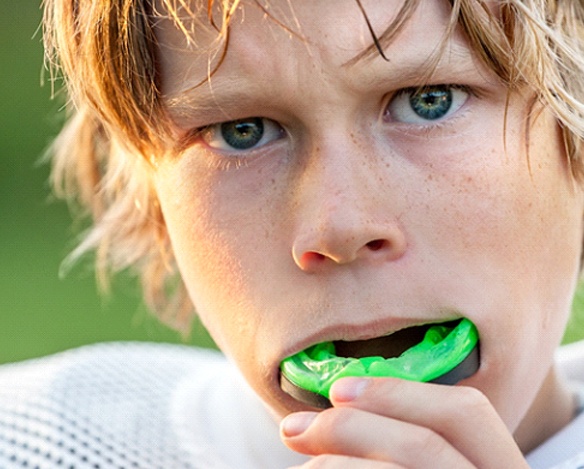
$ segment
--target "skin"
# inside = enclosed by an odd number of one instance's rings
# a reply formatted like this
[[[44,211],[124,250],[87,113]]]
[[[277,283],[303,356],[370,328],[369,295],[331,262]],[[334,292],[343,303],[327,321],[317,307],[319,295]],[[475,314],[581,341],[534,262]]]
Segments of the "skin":
[[[454,35],[430,83],[463,86],[461,106],[438,121],[401,122],[408,99],[399,101],[400,91],[414,86],[424,64],[440,40],[447,20],[446,2],[428,0],[385,51],[389,63],[377,55],[351,66],[346,63],[370,45],[371,38],[354,0],[300,1],[272,0],[271,13],[304,38],[293,36],[246,1],[233,20],[229,52],[211,82],[194,88],[205,76],[214,33],[203,18],[190,45],[170,20],[158,21],[161,81],[182,153],[160,160],[154,181],[180,271],[199,315],[219,346],[236,364],[260,397],[282,422],[282,439],[291,449],[314,456],[305,467],[415,468],[422,467],[527,467],[522,455],[570,421],[573,410],[572,397],[554,370],[552,353],[561,340],[578,274],[582,234],[583,195],[567,169],[556,122],[544,108],[531,121],[527,144],[526,125],[532,95],[527,89],[510,95],[506,126],[504,122],[507,91],[472,55],[461,34]],[[283,393],[278,384],[278,365],[283,358],[317,342],[374,338],[414,324],[443,321],[464,316],[476,323],[481,339],[481,367],[475,375],[454,387],[381,379],[366,381],[347,379],[337,382],[332,391],[333,408],[318,414]],[[269,119],[267,140],[251,150],[236,152],[219,139],[216,123],[254,117]],[[375,31],[383,31],[397,12],[398,3],[369,1],[364,4]]]

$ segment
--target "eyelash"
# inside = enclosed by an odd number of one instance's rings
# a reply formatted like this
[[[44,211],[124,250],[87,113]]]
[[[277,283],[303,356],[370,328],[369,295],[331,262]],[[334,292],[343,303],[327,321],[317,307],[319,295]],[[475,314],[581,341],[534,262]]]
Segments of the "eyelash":
[[[248,122],[259,119],[267,122],[271,132],[274,130],[273,124],[278,126],[281,132],[281,136],[285,136],[285,130],[276,122],[266,118],[251,117],[247,118],[213,124],[200,127],[193,130],[187,135],[183,148],[187,149],[193,145],[193,143],[202,142],[202,150],[207,156],[205,160],[210,170],[224,171],[235,170],[247,167],[254,154],[259,154],[265,146],[272,142],[265,143],[259,147],[246,150],[223,150],[212,147],[205,140],[206,135],[212,138],[213,133],[217,132],[220,127],[226,125],[234,125],[239,122]]]

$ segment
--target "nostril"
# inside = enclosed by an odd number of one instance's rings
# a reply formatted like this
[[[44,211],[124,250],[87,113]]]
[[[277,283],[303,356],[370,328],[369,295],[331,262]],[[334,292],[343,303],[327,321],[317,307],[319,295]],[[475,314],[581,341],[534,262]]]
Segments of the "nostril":
[[[377,239],[369,242],[365,245],[372,251],[376,251],[380,250],[385,246],[386,242],[385,240],[381,239]]]
[[[325,255],[322,254],[317,252],[311,251],[310,252],[306,252],[302,257],[303,257],[303,261],[308,262],[317,262],[322,261],[325,259]]]

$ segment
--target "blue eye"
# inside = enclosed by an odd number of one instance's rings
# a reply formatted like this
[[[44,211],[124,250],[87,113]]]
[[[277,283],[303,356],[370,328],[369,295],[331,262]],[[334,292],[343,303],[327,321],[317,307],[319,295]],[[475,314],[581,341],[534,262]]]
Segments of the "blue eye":
[[[258,148],[266,144],[283,136],[284,131],[280,125],[273,120],[257,117],[253,117],[216,124],[208,127],[201,132],[202,138],[210,147],[221,150],[228,151],[244,151]]]
[[[419,89],[409,89],[401,91],[392,99],[387,108],[386,113],[391,120],[404,123],[419,124],[426,124],[430,121],[437,121],[447,117],[462,107],[469,97],[469,93],[460,87],[456,87],[447,85],[439,85],[426,87]]]

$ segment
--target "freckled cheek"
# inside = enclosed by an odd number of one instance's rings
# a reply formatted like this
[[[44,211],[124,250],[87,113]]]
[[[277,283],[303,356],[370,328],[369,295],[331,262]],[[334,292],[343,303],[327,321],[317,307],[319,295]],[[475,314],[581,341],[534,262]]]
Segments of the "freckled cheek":
[[[517,410],[509,408],[507,392],[519,393],[524,383],[537,382],[539,370],[532,368],[538,363],[544,364],[547,355],[560,339],[576,275],[581,239],[582,197],[572,190],[569,177],[552,159],[546,162],[545,158],[561,158],[558,154],[550,156],[533,152],[531,161],[532,169],[531,175],[522,156],[495,166],[444,172],[440,175],[434,172],[432,179],[434,198],[422,209],[427,221],[426,235],[430,245],[425,257],[435,256],[437,269],[447,269],[453,272],[443,283],[448,297],[455,299],[464,311],[471,311],[483,335],[486,366],[485,379],[480,386],[515,426]],[[490,380],[495,383],[508,380],[508,387],[486,384]],[[542,341],[534,341],[532,337],[541,337]]]
[[[502,254],[507,250],[511,250],[515,257],[520,256],[526,248],[532,249],[540,240],[539,236],[548,228],[558,223],[558,206],[557,185],[565,186],[566,182],[560,178],[556,172],[547,168],[539,169],[540,173],[534,181],[522,151],[510,149],[506,156],[504,147],[495,146],[491,148],[472,148],[449,155],[449,161],[458,163],[445,164],[431,171],[431,179],[424,184],[429,188],[425,199],[427,218],[434,221],[431,225],[436,229],[435,236],[448,243],[457,243],[460,250],[475,251],[480,248]]]
[[[502,244],[508,242],[513,230],[514,218],[510,215],[516,210],[512,207],[514,203],[504,191],[496,187],[497,182],[489,179],[479,170],[475,171],[470,168],[449,168],[445,170],[432,170],[431,179],[425,182],[425,193],[420,193],[417,198],[410,201],[411,213],[420,219],[410,222],[414,237],[420,237],[434,247],[434,255],[447,254],[455,259],[459,257],[466,258],[470,253],[472,259],[477,253],[477,249],[495,250],[500,248]]]
[[[283,283],[290,285],[290,277],[285,269],[284,251],[274,246],[273,233],[267,235],[273,228],[267,223],[248,213],[243,213],[242,218],[236,221],[226,216],[221,216],[221,210],[204,212],[205,222],[198,224],[203,230],[197,230],[194,239],[208,239],[192,249],[198,251],[186,264],[188,289],[203,323],[224,353],[236,359],[240,367],[253,373],[265,363],[266,357],[272,356],[274,348],[278,349],[285,337],[292,334],[294,321],[290,314],[283,316],[279,314],[280,306],[284,312],[294,299],[290,294],[291,288],[283,287]]]
[[[276,216],[271,201],[275,198],[265,191],[245,191],[236,189],[233,185],[226,186],[225,180],[203,180],[199,179],[197,184],[168,183],[161,186],[159,192],[162,207],[179,268],[197,312],[215,340],[227,352],[253,340],[261,329],[263,305],[266,301],[264,292],[269,291],[270,281],[274,276],[269,273],[270,266],[282,263],[275,259],[283,254],[274,245],[274,239],[283,237],[275,233],[277,223],[273,219],[282,219],[280,211]],[[268,180],[266,187],[272,187]]]
[[[410,220],[412,235],[421,249],[423,258],[430,259],[429,267],[439,272],[448,272],[439,286],[445,298],[454,298],[463,310],[474,311],[488,331],[491,312],[501,311],[498,317],[512,328],[522,321],[522,315],[510,313],[545,308],[563,312],[577,271],[577,262],[581,238],[581,203],[571,190],[569,176],[561,166],[561,152],[542,149],[541,145],[533,150],[530,157],[531,171],[521,147],[504,149],[496,146],[452,153],[430,170],[423,186],[426,193],[419,191],[413,211],[421,216],[416,220]]]

